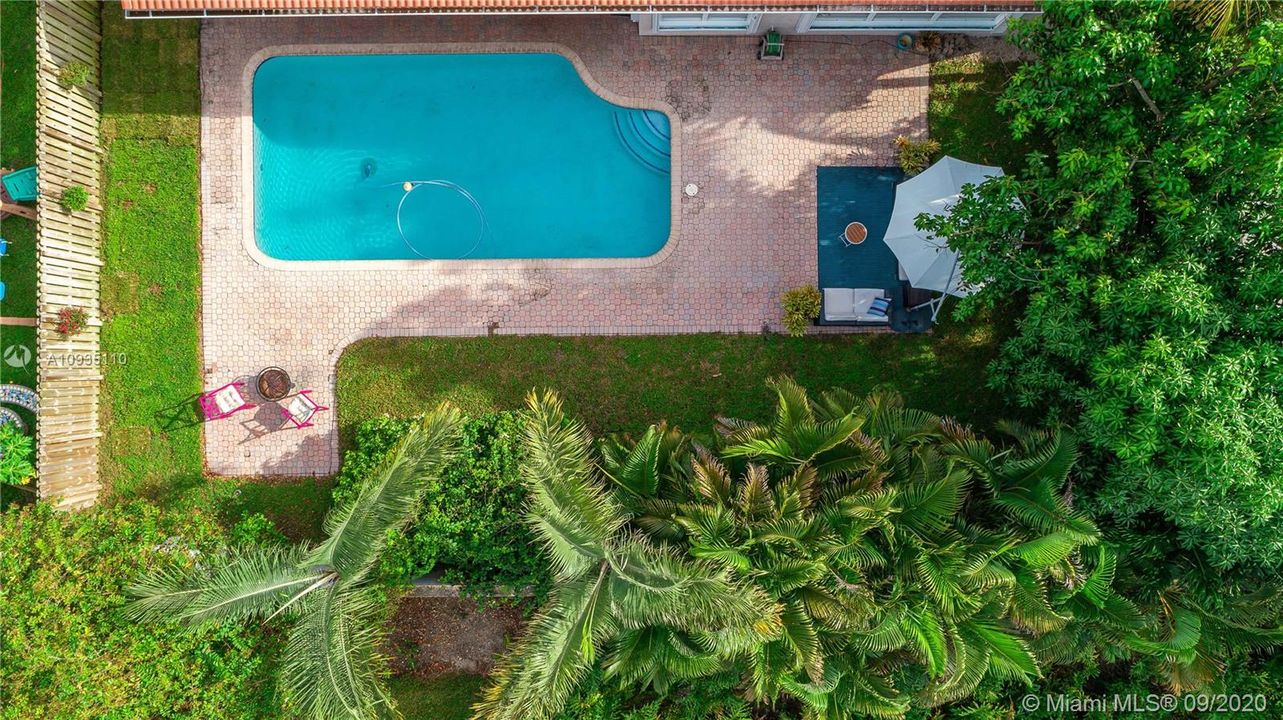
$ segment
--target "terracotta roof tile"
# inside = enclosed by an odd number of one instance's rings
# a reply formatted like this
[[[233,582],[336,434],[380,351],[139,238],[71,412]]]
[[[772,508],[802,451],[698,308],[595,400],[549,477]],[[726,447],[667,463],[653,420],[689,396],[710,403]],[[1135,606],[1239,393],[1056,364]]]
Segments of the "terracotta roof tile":
[[[121,0],[126,11],[187,13],[207,11],[215,13],[254,12],[286,13],[436,12],[551,10],[642,11],[658,9],[690,9],[713,8],[749,10],[793,9],[865,10],[875,7],[905,10],[1031,10],[1035,0],[1008,0],[1004,2],[986,2],[975,0],[879,0],[875,3],[826,0],[667,0]]]

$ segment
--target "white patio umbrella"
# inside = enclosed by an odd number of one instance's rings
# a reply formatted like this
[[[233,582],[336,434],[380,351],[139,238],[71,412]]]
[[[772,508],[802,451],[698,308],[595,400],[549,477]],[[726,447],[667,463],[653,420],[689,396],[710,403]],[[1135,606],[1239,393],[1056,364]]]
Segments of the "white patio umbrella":
[[[1004,175],[1002,168],[975,164],[946,156],[922,172],[897,186],[892,214],[884,240],[895,255],[912,287],[942,293],[939,297],[912,309],[930,305],[934,322],[946,295],[964,297],[977,289],[962,283],[958,254],[949,248],[945,240],[915,228],[915,218],[922,213],[944,215],[956,203],[964,184],[980,185],[989,178]]]

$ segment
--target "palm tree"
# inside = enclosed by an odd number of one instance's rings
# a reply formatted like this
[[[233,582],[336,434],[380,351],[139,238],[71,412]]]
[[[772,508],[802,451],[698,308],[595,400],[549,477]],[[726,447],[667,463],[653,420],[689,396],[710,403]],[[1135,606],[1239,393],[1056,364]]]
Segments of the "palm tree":
[[[557,395],[546,393],[529,396],[525,434],[527,457],[522,473],[531,501],[529,520],[549,553],[556,578],[555,591],[495,673],[475,711],[478,718],[537,720],[554,715],[604,652],[608,652],[607,673],[632,681],[664,683],[676,669],[680,677],[691,677],[715,671],[719,661],[776,633],[778,623],[766,598],[749,584],[733,582],[730,572],[709,561],[691,559],[672,547],[657,543],[629,525],[634,516],[600,468],[590,437],[582,425],[566,418]]]
[[[814,401],[790,379],[772,381],[777,397],[776,417],[767,425],[720,419],[720,450],[680,443],[658,431],[608,452],[612,476],[639,514],[635,522],[657,541],[684,544],[690,555],[715,563],[758,587],[779,605],[782,632],[752,647],[744,684],[749,698],[770,702],[785,694],[801,701],[813,719],[903,715],[912,702],[931,706],[966,696],[987,676],[1027,680],[1040,674],[1035,642],[1071,621],[1059,607],[1079,577],[1079,549],[1097,542],[1096,526],[1069,507],[1061,491],[1074,461],[1073,443],[1062,434],[1021,432],[1016,449],[998,451],[953,422],[903,407],[898,396],[878,393],[862,401],[836,390]],[[919,664],[931,681],[915,697],[896,687],[892,679],[908,658]],[[970,492],[978,479],[985,493]]]
[[[371,577],[389,534],[412,520],[423,491],[457,452],[461,419],[456,409],[444,405],[415,425],[348,505],[330,511],[323,526],[328,538],[315,547],[304,545],[285,548],[231,548],[218,557],[200,558],[194,565],[165,567],[140,580],[131,590],[136,598],[129,610],[138,619],[194,624],[232,620],[265,622],[280,617],[291,621],[280,667],[279,684],[288,705],[304,717],[320,720],[374,718],[393,705],[382,683],[383,658],[378,654],[386,607]]]
[[[1212,29],[1213,37],[1223,37],[1234,31],[1249,28],[1257,21],[1271,14],[1278,15],[1280,11],[1280,3],[1276,0],[1178,0],[1177,6],[1192,13],[1198,23]]]

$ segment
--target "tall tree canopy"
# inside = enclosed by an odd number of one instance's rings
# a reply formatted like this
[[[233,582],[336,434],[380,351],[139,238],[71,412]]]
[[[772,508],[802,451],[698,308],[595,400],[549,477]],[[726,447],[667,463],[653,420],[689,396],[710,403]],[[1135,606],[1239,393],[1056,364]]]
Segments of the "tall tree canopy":
[[[1017,28],[1011,40],[1035,58],[1017,71],[1000,101],[1017,139],[1034,133],[1049,140],[1050,152],[1032,154],[1026,169],[967,192],[950,217],[920,219],[962,253],[967,278],[987,287],[973,302],[1028,296],[1028,306],[991,372],[991,381],[1024,406],[1044,409],[1052,419],[1074,423],[1089,452],[1086,506],[1142,538],[1156,565],[1197,566],[1200,553],[1214,566],[1272,570],[1283,564],[1283,250],[1283,22],[1267,17],[1219,38],[1191,12],[1166,2],[1094,3],[1074,0],[1046,4],[1043,21]]]
[[[707,445],[659,425],[635,440],[615,438],[594,447],[579,424],[566,418],[554,396],[531,397],[524,478],[534,500],[530,520],[557,567],[556,589],[477,707],[478,719],[553,717],[595,664],[611,682],[660,693],[700,677],[736,675],[743,695],[753,702],[798,704],[810,720],[893,716],[966,698],[985,680],[1031,682],[1052,664],[1151,657],[1176,689],[1208,683],[1229,650],[1277,644],[1281,634],[1267,626],[1278,616],[1279,594],[1226,598],[1224,607],[1213,613],[1174,589],[1153,602],[1135,603],[1113,589],[1117,560],[1089,518],[1073,508],[1064,491],[1077,453],[1066,435],[1010,427],[1015,441],[999,448],[949,420],[906,408],[891,394],[860,400],[836,390],[814,400],[790,380],[779,380],[777,415],[767,424],[722,419],[714,443]]]

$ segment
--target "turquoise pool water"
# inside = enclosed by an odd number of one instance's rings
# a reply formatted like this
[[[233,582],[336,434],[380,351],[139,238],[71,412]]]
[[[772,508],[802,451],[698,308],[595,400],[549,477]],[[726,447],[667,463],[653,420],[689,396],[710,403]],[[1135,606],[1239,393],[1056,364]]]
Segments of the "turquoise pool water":
[[[270,58],[259,66],[253,81],[255,229],[258,246],[267,255],[282,260],[565,258],[632,258],[653,255],[667,242],[670,226],[670,124],[665,113],[612,105],[585,86],[573,65],[559,54],[488,54],[292,56]]]

